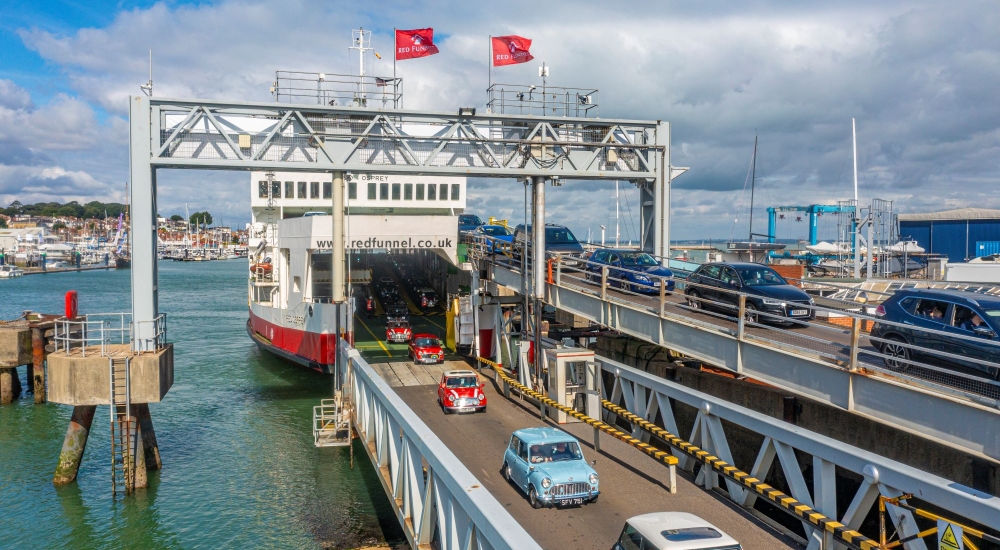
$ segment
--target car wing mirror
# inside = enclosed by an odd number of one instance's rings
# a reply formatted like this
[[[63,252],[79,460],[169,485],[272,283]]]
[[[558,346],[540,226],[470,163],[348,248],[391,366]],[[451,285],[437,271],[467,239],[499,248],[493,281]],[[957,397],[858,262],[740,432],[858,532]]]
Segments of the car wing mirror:
[[[596,465],[597,461],[598,460],[594,459],[589,463],[593,466]]]
[[[532,466],[529,466],[529,471],[533,471],[535,470],[535,466],[534,465],[530,465]]]
[[[981,326],[973,327],[973,332],[977,335],[991,338],[996,336],[996,334],[991,328]]]

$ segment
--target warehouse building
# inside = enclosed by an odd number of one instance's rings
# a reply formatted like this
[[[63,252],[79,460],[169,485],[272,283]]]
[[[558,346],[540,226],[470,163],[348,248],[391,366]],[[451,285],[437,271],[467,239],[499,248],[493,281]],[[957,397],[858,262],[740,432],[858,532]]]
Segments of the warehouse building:
[[[969,259],[1000,252],[1000,209],[964,208],[939,212],[898,215],[900,240],[914,240],[930,254],[939,254],[947,257],[949,262],[963,262]]]

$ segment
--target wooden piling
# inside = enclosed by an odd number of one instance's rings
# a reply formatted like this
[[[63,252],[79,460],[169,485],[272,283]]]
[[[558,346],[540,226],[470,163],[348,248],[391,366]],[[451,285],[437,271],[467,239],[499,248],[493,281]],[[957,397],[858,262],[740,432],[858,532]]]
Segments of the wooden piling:
[[[29,367],[29,373],[28,382],[33,388],[34,400],[36,404],[41,404],[47,402],[45,362],[46,356],[44,332],[41,328],[36,327],[32,329],[32,363]]]
[[[54,485],[62,485],[70,483],[76,479],[85,448],[96,409],[95,405],[74,406],[69,426],[66,434],[53,479]]]

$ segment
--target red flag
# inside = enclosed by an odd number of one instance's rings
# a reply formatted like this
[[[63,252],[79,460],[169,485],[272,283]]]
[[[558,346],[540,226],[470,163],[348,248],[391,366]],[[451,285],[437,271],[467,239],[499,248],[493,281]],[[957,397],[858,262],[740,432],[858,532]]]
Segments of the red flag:
[[[396,30],[396,49],[395,60],[402,60],[423,57],[439,53],[438,49],[433,43],[433,28],[423,28],[425,29],[401,30]]]
[[[518,36],[513,35],[509,36],[492,37],[492,46],[493,66],[499,66],[523,63],[533,60],[533,57],[529,51],[532,41],[529,39]]]

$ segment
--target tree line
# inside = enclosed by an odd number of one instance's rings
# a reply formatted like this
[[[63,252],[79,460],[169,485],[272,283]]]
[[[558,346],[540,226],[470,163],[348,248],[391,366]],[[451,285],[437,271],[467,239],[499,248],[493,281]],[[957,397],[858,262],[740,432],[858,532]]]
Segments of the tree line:
[[[72,217],[86,219],[96,219],[115,218],[125,210],[125,205],[118,203],[105,203],[98,201],[93,201],[83,204],[73,201],[63,204],[55,202],[43,202],[32,204],[23,204],[19,201],[14,201],[8,208],[0,208],[0,213],[11,217],[19,215],[54,217]]]

